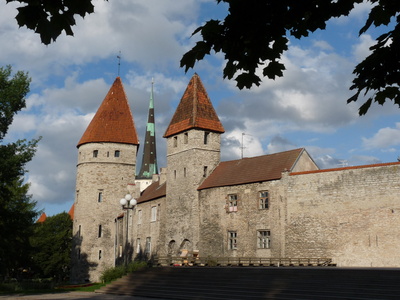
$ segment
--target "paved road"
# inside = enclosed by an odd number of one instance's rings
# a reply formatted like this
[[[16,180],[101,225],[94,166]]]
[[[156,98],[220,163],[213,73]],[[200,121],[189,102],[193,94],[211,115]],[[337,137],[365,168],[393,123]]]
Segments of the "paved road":
[[[33,295],[18,295],[4,296],[0,296],[0,299],[4,300],[8,299],[15,300],[52,300],[69,299],[73,299],[77,300],[82,299],[90,299],[107,300],[111,300],[115,299],[118,300],[126,299],[137,300],[151,300],[154,298],[140,297],[121,295],[116,295],[102,294],[91,292],[68,292],[66,293],[43,294]],[[163,299],[157,298],[157,300],[161,300]]]

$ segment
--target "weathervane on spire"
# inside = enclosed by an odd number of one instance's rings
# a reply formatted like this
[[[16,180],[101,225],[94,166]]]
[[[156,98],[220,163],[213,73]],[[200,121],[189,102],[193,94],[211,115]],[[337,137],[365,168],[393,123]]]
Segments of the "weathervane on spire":
[[[118,61],[118,78],[120,75],[120,71],[121,57],[121,51],[119,51],[119,55],[117,55]]]

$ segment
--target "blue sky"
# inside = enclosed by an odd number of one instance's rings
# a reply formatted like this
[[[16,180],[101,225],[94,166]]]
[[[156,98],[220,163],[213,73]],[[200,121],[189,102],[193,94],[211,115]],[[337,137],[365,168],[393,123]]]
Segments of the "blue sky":
[[[285,76],[274,81],[265,79],[259,87],[241,91],[235,87],[235,82],[222,79],[223,55],[213,54],[186,74],[179,66],[180,57],[196,43],[196,37],[191,38],[191,32],[209,18],[223,18],[227,7],[210,0],[127,0],[109,1],[95,0],[95,13],[83,19],[78,18],[74,37],[62,35],[55,43],[48,46],[41,44],[38,35],[24,28],[19,28],[14,18],[17,12],[14,4],[0,3],[0,66],[11,64],[14,70],[27,70],[32,78],[31,91],[27,98],[27,108],[17,115],[5,141],[42,136],[36,156],[28,165],[27,181],[31,184],[30,193],[47,215],[68,211],[73,202],[75,183],[77,155],[76,145],[117,75],[119,50],[122,54],[120,74],[128,97],[141,143],[144,137],[151,81],[154,76],[157,146],[159,166],[166,167],[166,147],[162,136],[193,73],[199,74],[227,132],[222,137],[222,160],[240,159],[242,135],[244,143],[243,153],[245,157],[267,154],[304,146],[321,168],[326,168],[396,161],[400,153],[400,109],[391,102],[382,107],[374,105],[365,117],[358,117],[359,103],[346,104],[354,66],[364,58],[380,30],[373,30],[358,38],[358,31],[365,21],[369,3],[358,5],[349,17],[330,21],[326,30],[319,30],[302,41],[291,39],[289,50],[283,57],[286,67]],[[117,202],[122,195],[116,195]]]

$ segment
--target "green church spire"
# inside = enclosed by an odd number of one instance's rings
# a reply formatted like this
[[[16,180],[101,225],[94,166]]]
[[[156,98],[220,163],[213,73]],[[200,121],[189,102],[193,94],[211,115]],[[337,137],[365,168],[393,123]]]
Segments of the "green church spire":
[[[143,152],[142,163],[140,171],[136,179],[151,179],[153,174],[158,174],[158,169],[156,151],[156,140],[155,129],[154,106],[154,97],[153,90],[154,80],[152,80],[151,92],[150,99],[148,117],[148,123],[147,121],[145,140]]]

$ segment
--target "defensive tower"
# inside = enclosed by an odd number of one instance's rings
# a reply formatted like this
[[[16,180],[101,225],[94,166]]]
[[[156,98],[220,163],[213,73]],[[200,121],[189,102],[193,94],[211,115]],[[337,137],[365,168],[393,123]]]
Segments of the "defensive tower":
[[[126,194],[128,184],[133,183],[135,179],[137,148],[139,144],[134,122],[121,79],[117,77],[95,115],[84,133],[77,146],[78,150],[78,156],[76,190],[73,232],[74,236],[73,245],[71,279],[76,282],[81,282],[86,280],[98,281],[102,271],[108,267],[114,266],[117,259],[122,253],[117,244],[117,217],[123,213],[118,200]]]
[[[166,232],[160,236],[165,237],[164,245],[167,245],[166,253],[176,255],[181,249],[196,250],[199,239],[199,216],[198,193],[197,189],[200,184],[220,162],[220,135],[224,130],[202,83],[198,74],[193,75],[184,93],[173,117],[164,135],[167,140],[167,184],[166,201],[167,211],[166,226],[163,228]],[[178,219],[180,226],[175,226]]]

